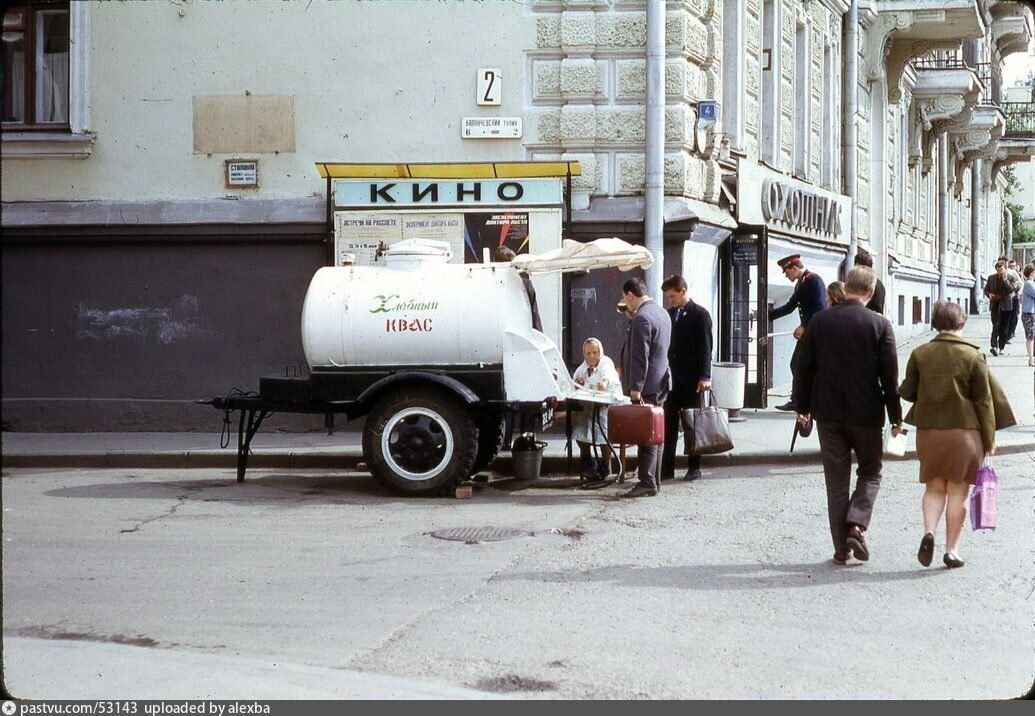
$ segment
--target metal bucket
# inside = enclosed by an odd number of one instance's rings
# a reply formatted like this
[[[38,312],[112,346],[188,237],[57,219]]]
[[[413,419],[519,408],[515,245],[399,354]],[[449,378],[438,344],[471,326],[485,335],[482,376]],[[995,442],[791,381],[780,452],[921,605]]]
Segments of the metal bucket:
[[[519,480],[533,481],[539,478],[542,464],[543,453],[547,445],[547,442],[535,441],[535,448],[518,448],[512,449],[512,464],[514,477]]]

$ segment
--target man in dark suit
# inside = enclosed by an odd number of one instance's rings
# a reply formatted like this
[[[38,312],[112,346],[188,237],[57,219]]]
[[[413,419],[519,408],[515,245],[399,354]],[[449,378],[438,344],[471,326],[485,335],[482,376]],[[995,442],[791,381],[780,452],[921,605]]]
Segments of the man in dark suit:
[[[769,313],[769,320],[774,321],[789,314],[797,309],[799,313],[800,323],[793,333],[797,342],[790,361],[792,376],[796,373],[799,356],[800,340],[812,318],[826,307],[826,287],[821,277],[804,268],[800,255],[796,254],[779,260],[778,264],[789,281],[795,282],[795,288],[789,301],[783,305],[772,309]],[[789,411],[795,410],[794,399],[776,408]]]
[[[701,393],[711,388],[712,320],[708,311],[691,300],[687,295],[688,285],[683,277],[675,275],[665,279],[661,286],[672,322],[671,342],[668,354],[673,386],[665,403],[665,441],[662,460],[662,479],[675,479],[675,455],[679,432],[681,409],[700,407]],[[692,482],[700,477],[701,455],[687,455],[688,469],[683,479]]]
[[[798,408],[798,420],[803,424],[811,417],[816,419],[826,484],[830,530],[835,550],[834,561],[840,565],[846,562],[850,551],[861,561],[869,560],[869,552],[863,534],[868,526],[881,480],[882,458],[882,435],[885,411],[895,436],[901,432],[902,414],[898,391],[898,370],[895,338],[890,321],[865,307],[874,292],[876,276],[868,267],[855,267],[846,275],[845,290],[848,300],[814,316],[800,343],[800,361],[793,383],[793,399]],[[851,471],[853,450],[858,463],[856,487],[851,492]]]
[[[885,310],[886,293],[886,289],[882,282],[877,277],[872,299],[866,304],[866,308],[879,314],[883,315]],[[873,260],[871,255],[864,249],[858,249],[854,262],[854,266],[864,266],[873,269]]]
[[[664,403],[669,389],[669,368],[668,355],[671,332],[671,321],[664,309],[651,299],[642,280],[633,277],[623,284],[623,294],[625,303],[634,313],[631,323],[627,347],[623,355],[622,383],[632,401],[660,405]],[[657,494],[660,483],[662,449],[657,445],[638,445],[638,484],[622,496],[628,497],[652,496]]]

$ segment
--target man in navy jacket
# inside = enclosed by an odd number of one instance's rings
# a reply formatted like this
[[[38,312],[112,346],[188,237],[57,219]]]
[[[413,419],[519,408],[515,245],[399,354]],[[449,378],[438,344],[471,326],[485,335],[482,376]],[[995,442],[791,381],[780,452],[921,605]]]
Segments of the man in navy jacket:
[[[796,284],[790,300],[782,306],[773,308],[769,313],[769,320],[773,321],[798,310],[801,324],[795,329],[794,334],[797,343],[791,357],[790,366],[793,377],[798,364],[800,341],[809,323],[816,314],[826,308],[826,287],[824,281],[816,274],[804,268],[800,255],[796,254],[779,259],[778,264],[787,278]],[[776,408],[780,410],[796,410],[792,400]]]
[[[688,285],[683,277],[675,275],[664,280],[661,286],[672,322],[672,336],[668,354],[673,386],[665,403],[665,441],[662,459],[662,479],[675,479],[675,453],[678,440],[681,409],[701,407],[701,392],[711,389],[712,335],[712,318],[705,308],[694,303],[687,295]],[[687,455],[688,469],[683,480],[692,481],[700,477],[701,455]]]

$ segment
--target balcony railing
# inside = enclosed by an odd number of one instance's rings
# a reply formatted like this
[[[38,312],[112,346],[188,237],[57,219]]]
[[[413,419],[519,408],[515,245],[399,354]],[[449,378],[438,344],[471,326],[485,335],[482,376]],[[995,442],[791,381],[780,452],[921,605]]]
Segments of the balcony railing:
[[[1002,97],[1000,80],[996,72],[996,67],[991,63],[980,63],[969,60],[966,52],[959,50],[928,54],[913,60],[913,66],[917,69],[960,69],[973,71],[982,88],[979,103],[983,105],[997,105],[1001,104]]]
[[[1007,102],[1000,105],[1006,120],[1006,124],[1004,136],[1008,138],[1035,138],[1035,102]]]
[[[943,53],[941,56],[931,53],[912,60],[914,67],[918,69],[970,69],[964,61],[961,54],[955,51]]]

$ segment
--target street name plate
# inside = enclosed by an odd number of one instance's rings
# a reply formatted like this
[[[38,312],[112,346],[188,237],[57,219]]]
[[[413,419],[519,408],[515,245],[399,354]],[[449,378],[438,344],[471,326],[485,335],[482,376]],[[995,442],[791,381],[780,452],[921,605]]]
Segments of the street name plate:
[[[490,139],[509,139],[522,137],[522,117],[467,117],[462,119],[462,138],[467,139],[483,138]]]

